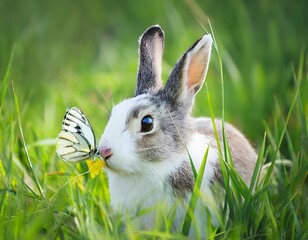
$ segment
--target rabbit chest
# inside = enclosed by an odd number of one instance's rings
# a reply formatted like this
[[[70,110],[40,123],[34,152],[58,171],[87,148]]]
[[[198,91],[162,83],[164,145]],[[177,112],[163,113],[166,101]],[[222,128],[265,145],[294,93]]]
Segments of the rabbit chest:
[[[153,225],[154,218],[161,211],[171,214],[176,212],[174,222],[175,228],[179,226],[185,215],[187,204],[190,198],[194,183],[194,178],[189,160],[189,154],[193,160],[195,168],[198,170],[204,157],[205,152],[212,140],[201,134],[194,133],[187,144],[188,153],[184,156],[180,154],[172,161],[161,162],[157,163],[157,174],[139,174],[131,175],[119,174],[109,170],[106,171],[109,179],[109,187],[111,203],[112,208],[117,212],[125,216],[133,217],[137,217],[141,215],[141,210],[148,214],[142,214],[142,223],[148,226]],[[217,151],[213,148],[209,148],[209,151],[201,189],[203,200],[213,197],[210,186],[215,176],[214,167],[217,161]]]

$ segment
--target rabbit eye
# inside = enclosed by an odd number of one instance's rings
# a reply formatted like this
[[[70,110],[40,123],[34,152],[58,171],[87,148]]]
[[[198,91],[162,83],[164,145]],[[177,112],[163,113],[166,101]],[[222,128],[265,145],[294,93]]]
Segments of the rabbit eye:
[[[152,116],[148,115],[144,117],[143,117],[141,121],[141,132],[148,132],[152,130],[154,125],[154,122]]]

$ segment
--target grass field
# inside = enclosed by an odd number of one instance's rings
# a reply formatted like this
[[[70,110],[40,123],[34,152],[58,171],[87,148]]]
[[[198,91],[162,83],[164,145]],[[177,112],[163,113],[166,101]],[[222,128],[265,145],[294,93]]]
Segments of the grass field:
[[[186,237],[180,233],[171,233],[167,230],[137,231],[112,213],[109,203],[108,186],[103,173],[91,180],[86,163],[69,164],[56,157],[54,141],[61,128],[62,118],[67,108],[77,106],[85,112],[93,127],[97,138],[103,132],[112,104],[132,95],[135,87],[137,63],[137,39],[148,26],[159,23],[164,30],[166,37],[162,76],[166,79],[176,61],[189,46],[208,31],[214,34],[218,48],[213,50],[206,85],[197,96],[194,111],[195,116],[211,116],[211,108],[215,117],[224,119],[242,130],[260,154],[252,186],[243,186],[232,170],[228,170],[230,187],[224,201],[230,212],[224,214],[219,229],[209,227],[208,238],[237,239],[308,239],[308,184],[307,180],[308,164],[308,55],[307,4],[304,0],[293,2],[276,0],[270,1],[171,1],[107,1],[103,0],[75,1],[13,1],[5,0],[0,2],[0,190],[0,239],[134,239],[151,238],[180,239]],[[263,181],[257,178],[262,168],[265,173]]]

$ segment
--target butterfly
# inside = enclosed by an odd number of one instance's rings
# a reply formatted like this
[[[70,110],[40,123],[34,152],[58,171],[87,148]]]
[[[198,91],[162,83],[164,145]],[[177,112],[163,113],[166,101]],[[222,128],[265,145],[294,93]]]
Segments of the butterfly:
[[[56,143],[56,151],[59,157],[66,161],[71,162],[76,162],[88,159],[96,159],[99,155],[97,150],[95,136],[92,128],[88,120],[84,114],[78,107],[73,107],[66,111],[62,124],[62,130],[58,136]]]

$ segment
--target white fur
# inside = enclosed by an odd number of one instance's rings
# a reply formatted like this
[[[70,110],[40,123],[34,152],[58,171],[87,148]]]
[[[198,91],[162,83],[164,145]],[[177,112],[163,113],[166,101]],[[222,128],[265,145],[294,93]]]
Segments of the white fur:
[[[103,146],[112,149],[113,154],[110,161],[107,162],[114,170],[119,171],[123,174],[128,174],[136,172],[138,169],[138,160],[135,152],[134,135],[125,129],[126,125],[126,120],[129,113],[131,109],[140,99],[140,97],[134,97],[136,98],[127,99],[123,101],[119,104],[114,107],[111,114],[110,119],[107,125],[98,145],[98,149]],[[125,159],[125,161],[122,160]]]
[[[209,145],[212,140],[204,135],[197,133],[195,133],[192,137],[190,141],[187,145],[188,150],[194,163],[196,170],[198,171],[200,167],[204,157],[206,150],[209,146]],[[204,174],[206,182],[209,182],[212,177],[214,173],[212,168],[217,160],[218,160],[217,150],[212,148],[209,148],[209,152],[208,153],[206,167],[205,172]]]
[[[169,184],[166,184],[167,177],[180,166],[182,161],[189,161],[188,155],[186,156],[173,156],[167,161],[153,163],[153,166],[149,168],[149,166],[143,168],[144,172],[141,174],[131,174],[126,171],[125,173],[116,171],[109,168],[105,169],[109,179],[109,187],[111,203],[112,208],[117,212],[129,217],[137,216],[139,210],[154,208],[161,206],[165,207],[166,212],[172,211],[177,203],[176,199]],[[194,133],[187,145],[188,150],[194,162],[196,169],[199,170],[202,161],[206,150],[211,140],[200,134]],[[201,189],[203,198],[207,198],[212,197],[212,191],[208,188],[210,180],[213,175],[213,165],[218,158],[215,149],[210,148],[209,151]],[[138,227],[147,228],[153,226],[156,212],[153,211],[146,215],[139,218],[136,222]],[[116,166],[120,165],[128,167],[132,164],[141,165],[145,163],[139,162],[137,164],[133,158],[122,154],[122,158],[116,159],[112,157],[110,162],[117,161]],[[180,227],[185,215],[185,209],[182,205],[176,211],[176,216],[174,224],[175,228]],[[195,212],[198,219],[198,224],[203,224],[205,217],[205,213],[202,209],[203,202],[200,202]],[[114,134],[113,141],[108,141],[113,147],[113,152],[117,151],[122,152],[123,144],[118,144],[121,140]],[[116,117],[119,109],[115,108],[111,118]],[[121,108],[130,103],[130,100],[125,100],[124,105],[120,106]],[[116,125],[118,129],[123,129],[123,126]],[[107,138],[108,131],[102,136]],[[132,146],[127,143],[126,149]],[[199,226],[198,228],[203,229],[205,226]],[[123,124],[123,122],[118,121],[117,124]],[[129,150],[133,153],[134,149]],[[110,125],[107,128],[114,126]],[[190,197],[188,196],[187,203]]]
[[[203,176],[201,187],[201,194],[197,206],[195,210],[195,214],[197,227],[193,228],[190,234],[195,235],[194,231],[201,231],[203,236],[206,230],[205,227],[207,225],[206,220],[206,212],[204,206],[207,206],[211,214],[212,223],[217,226],[218,224],[218,220],[217,211],[219,207],[220,203],[214,199],[212,191],[209,187],[214,176],[214,167],[217,161],[219,161],[218,152],[216,148],[210,147],[210,142],[215,141],[211,137],[196,133],[192,136],[191,140],[188,144],[187,147],[193,161],[195,167],[198,172],[206,152],[207,148],[209,148],[208,155],[207,154],[206,164]]]
[[[170,178],[184,162],[189,162],[189,156],[183,151],[178,152],[171,148],[169,157],[168,146],[164,146],[168,154],[156,161],[148,161],[148,159],[140,159],[138,152],[137,140],[147,139],[143,134],[155,134],[155,131],[161,131],[159,120],[155,122],[153,130],[148,133],[140,132],[140,119],[132,119],[127,125],[127,120],[133,109],[141,104],[149,108],[145,110],[141,109],[143,117],[148,111],[155,116],[163,116],[167,106],[151,107],[147,94],[143,94],[136,97],[125,100],[113,108],[111,116],[99,143],[99,147],[111,148],[112,156],[106,160],[106,172],[108,176],[111,205],[114,210],[125,216],[132,217],[139,215],[139,210],[153,208],[151,212],[138,218],[138,227],[144,228],[153,227],[155,218],[160,206],[164,206],[163,212],[167,215],[176,207],[176,212],[174,222],[174,229],[180,230],[183,222],[190,197],[189,192],[184,200],[176,195],[170,182]],[[212,39],[210,35],[205,35],[194,47],[187,52],[187,57],[183,67],[183,77],[179,84],[183,84],[178,88],[182,91],[176,100],[181,103],[187,102],[191,105],[194,96],[196,87],[201,87],[207,72],[211,49]],[[214,174],[214,168],[218,160],[218,154],[215,148],[209,148],[207,160],[201,190],[201,197],[198,203],[195,212],[197,226],[196,231],[206,231],[206,212],[203,206],[210,202],[215,202],[210,187]],[[207,148],[213,140],[209,137],[193,131],[185,144],[197,170],[199,170]],[[152,85],[160,86],[161,63],[163,39],[153,39],[152,44],[148,49],[147,54],[153,55],[154,66],[148,74],[154,73],[157,77]],[[209,209],[212,215],[213,223],[217,222],[215,216],[215,205],[210,204]],[[167,87],[170,80],[173,87],[174,81],[178,78],[172,77],[167,83],[166,91],[177,92]],[[189,82],[188,75],[190,66],[192,71],[193,79]],[[204,70],[196,69],[196,60]],[[140,89],[150,93],[154,89]],[[146,79],[138,79],[143,83]],[[147,30],[144,34],[148,34]]]
[[[133,108],[144,102],[145,106],[149,104],[146,99],[146,94],[133,98],[124,100],[113,108],[111,116],[99,143],[98,149],[103,146],[111,148],[113,154],[107,161],[106,173],[109,179],[109,186],[111,205],[116,212],[132,217],[138,215],[138,210],[156,207],[159,205],[164,205],[167,212],[172,210],[176,204],[177,200],[173,193],[172,188],[168,182],[168,177],[185,161],[189,162],[188,154],[182,155],[181,153],[172,156],[166,161],[150,162],[139,159],[136,150],[139,146],[135,146],[136,139],[138,134],[133,132],[134,128],[127,129],[126,122],[129,114]],[[199,170],[207,148],[212,139],[201,134],[193,133],[190,139],[186,145],[192,159],[197,170]],[[212,198],[212,192],[208,187],[213,176],[213,167],[218,159],[216,150],[209,147],[209,151],[201,189],[202,193],[202,199]],[[206,74],[212,40],[210,36],[206,34],[188,55],[187,63],[197,54],[206,54],[205,72]],[[142,217],[139,223],[142,227],[146,227],[153,226],[155,211]],[[185,215],[185,208],[182,206],[177,209],[175,223],[176,228],[180,227]],[[197,222],[201,225],[204,221],[199,219],[205,219],[204,212],[201,208],[203,204],[200,200],[196,210]],[[155,127],[159,129],[159,122],[156,122]],[[185,73],[187,71],[188,63],[185,67]],[[186,205],[190,197],[188,193]],[[140,122],[137,122],[138,126],[140,127]],[[198,228],[202,229],[205,227],[201,226]]]

